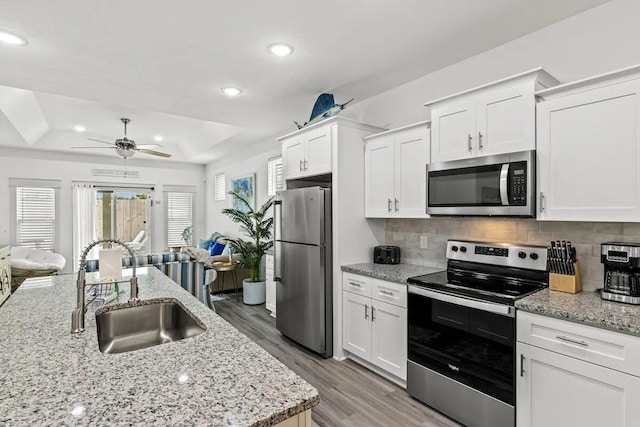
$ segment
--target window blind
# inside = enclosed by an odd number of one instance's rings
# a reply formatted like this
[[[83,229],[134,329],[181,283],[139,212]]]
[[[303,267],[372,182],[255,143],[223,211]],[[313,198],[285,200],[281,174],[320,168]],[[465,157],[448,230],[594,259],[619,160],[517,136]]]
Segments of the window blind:
[[[168,230],[168,247],[186,245],[182,235],[185,228],[193,225],[193,193],[179,192],[167,192],[167,208]]]
[[[215,175],[214,183],[215,187],[215,201],[220,201],[225,200],[226,196],[226,180],[225,173],[222,173]]]
[[[275,195],[277,191],[284,189],[283,168],[283,161],[282,156],[278,156],[268,160],[268,195],[271,196]]]
[[[55,206],[55,189],[51,188],[33,187],[16,187],[16,245],[20,246],[51,251],[55,250],[55,231],[56,227]]]

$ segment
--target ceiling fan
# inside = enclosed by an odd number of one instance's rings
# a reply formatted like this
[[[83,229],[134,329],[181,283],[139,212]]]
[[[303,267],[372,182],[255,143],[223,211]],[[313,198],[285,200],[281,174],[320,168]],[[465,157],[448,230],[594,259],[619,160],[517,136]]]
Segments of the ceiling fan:
[[[172,156],[169,154],[153,150],[155,148],[160,148],[163,146],[156,144],[141,144],[137,145],[135,141],[127,138],[127,125],[131,120],[127,118],[120,118],[121,121],[124,125],[124,135],[121,139],[116,139],[115,142],[109,142],[91,138],[87,138],[90,140],[110,145],[110,147],[70,147],[74,149],[85,149],[83,148],[99,149],[104,148],[115,149],[118,154],[125,159],[132,157],[137,152],[168,158]]]

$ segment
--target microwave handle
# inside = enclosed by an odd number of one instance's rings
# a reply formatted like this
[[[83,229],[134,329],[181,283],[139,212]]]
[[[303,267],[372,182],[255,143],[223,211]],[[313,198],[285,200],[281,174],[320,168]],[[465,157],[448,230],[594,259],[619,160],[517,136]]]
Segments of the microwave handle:
[[[509,206],[508,187],[508,177],[510,164],[506,163],[502,165],[500,176],[500,195],[501,201],[503,206]]]

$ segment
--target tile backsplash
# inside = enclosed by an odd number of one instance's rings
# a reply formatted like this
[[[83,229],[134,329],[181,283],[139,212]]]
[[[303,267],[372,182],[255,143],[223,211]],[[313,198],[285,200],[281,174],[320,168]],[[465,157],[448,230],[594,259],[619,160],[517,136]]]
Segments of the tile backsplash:
[[[602,287],[603,269],[600,259],[600,243],[610,241],[640,242],[640,223],[555,222],[541,222],[531,219],[452,218],[436,217],[429,219],[387,219],[385,231],[386,244],[400,246],[403,263],[442,267],[446,266],[445,252],[447,239],[461,239],[494,242],[521,243],[547,246],[551,240],[570,240],[576,248],[583,276],[583,289],[592,291]]]

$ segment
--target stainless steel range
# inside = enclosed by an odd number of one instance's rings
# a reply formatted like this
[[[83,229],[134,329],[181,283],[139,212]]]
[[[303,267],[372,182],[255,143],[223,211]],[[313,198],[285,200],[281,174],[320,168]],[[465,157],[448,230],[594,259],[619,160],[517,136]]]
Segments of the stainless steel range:
[[[407,389],[410,395],[467,426],[499,427],[515,425],[515,301],[548,286],[547,251],[545,247],[449,240],[447,244],[447,271],[410,278],[408,290],[408,356]]]

